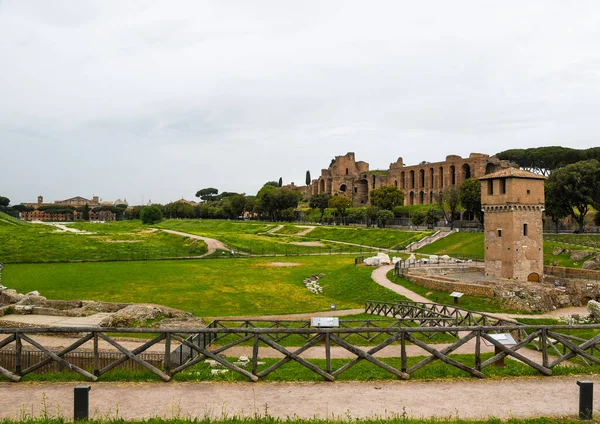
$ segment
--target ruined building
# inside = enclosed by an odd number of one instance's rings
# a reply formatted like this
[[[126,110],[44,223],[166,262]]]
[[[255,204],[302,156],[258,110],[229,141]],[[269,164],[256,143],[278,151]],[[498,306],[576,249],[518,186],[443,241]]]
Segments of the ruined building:
[[[321,176],[312,182],[311,187],[301,188],[301,192],[309,196],[325,193],[332,195],[343,195],[350,198],[355,206],[368,205],[371,190],[384,186],[395,186],[404,191],[404,205],[435,203],[436,195],[446,187],[454,185],[459,185],[468,178],[476,178],[510,167],[508,162],[485,154],[471,153],[467,159],[454,155],[447,156],[444,162],[427,163],[411,166],[405,166],[401,157],[395,162],[390,164],[389,170],[369,170],[369,164],[362,161],[356,161],[354,152],[350,152],[345,155],[335,157],[328,168],[321,171]]]
[[[498,278],[526,281],[540,281],[544,272],[543,255],[542,215],[544,210],[544,177],[530,172],[514,168],[509,168],[481,177],[481,201],[485,216],[484,224],[485,240],[485,271],[486,275]]]

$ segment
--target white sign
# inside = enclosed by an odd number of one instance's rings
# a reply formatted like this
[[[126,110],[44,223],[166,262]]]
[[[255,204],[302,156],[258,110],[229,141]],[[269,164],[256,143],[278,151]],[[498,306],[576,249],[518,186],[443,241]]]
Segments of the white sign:
[[[315,317],[311,318],[311,327],[324,328],[339,327],[339,318],[335,317]]]
[[[458,292],[452,292],[450,295],[451,297],[460,298],[464,295],[464,293]]]
[[[500,344],[508,346],[514,345],[518,344],[516,342],[510,333],[501,333],[499,334],[489,334],[488,336],[493,339],[499,342]],[[487,340],[483,339],[484,343],[488,346],[493,346],[493,344]]]

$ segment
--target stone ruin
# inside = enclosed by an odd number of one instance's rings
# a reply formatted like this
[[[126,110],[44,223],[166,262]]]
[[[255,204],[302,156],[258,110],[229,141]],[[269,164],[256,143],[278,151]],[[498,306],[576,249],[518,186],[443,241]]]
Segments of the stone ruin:
[[[151,326],[162,328],[190,327],[205,327],[202,319],[194,317],[191,313],[159,305],[149,304],[139,304],[104,302],[81,300],[52,300],[40,295],[39,291],[33,291],[26,294],[20,294],[15,290],[0,286],[0,317],[11,314],[18,315],[44,315],[74,317],[83,317],[93,315],[97,313],[108,313],[107,317],[101,322],[101,327],[130,327],[149,321],[157,320]],[[5,321],[6,326],[12,326],[17,323]],[[0,321],[1,326],[4,321]]]

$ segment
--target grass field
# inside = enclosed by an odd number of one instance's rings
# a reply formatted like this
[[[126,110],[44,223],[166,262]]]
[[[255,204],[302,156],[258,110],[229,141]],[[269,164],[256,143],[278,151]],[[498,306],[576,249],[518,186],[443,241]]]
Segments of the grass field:
[[[480,232],[471,233],[459,232],[450,235],[418,250],[418,253],[443,255],[446,254],[455,257],[482,259],[484,258],[484,234]],[[552,254],[553,249],[558,247],[571,250],[594,250],[593,246],[586,245],[592,243],[588,240],[597,238],[600,242],[600,236],[590,235],[561,234],[557,235],[551,234],[544,234],[544,261],[545,265],[555,265],[569,267],[581,267],[584,261],[573,261],[568,253],[564,253],[557,255]]]
[[[450,235],[420,249],[416,252],[428,254],[436,254],[441,255],[446,254],[455,257],[466,257],[476,259],[484,259],[484,252],[483,233],[478,232],[474,233],[468,232],[458,232]]]
[[[155,226],[159,228],[165,228],[216,239],[221,241],[231,248],[245,253],[257,255],[300,255],[324,253],[361,252],[371,250],[369,249],[333,243],[325,243],[321,246],[302,245],[302,243],[314,240],[301,237],[296,237],[292,235],[285,237],[265,233],[276,226],[275,224],[240,221],[196,220],[166,220]]]
[[[208,250],[204,242],[162,232],[152,232],[139,221],[123,221],[115,223],[98,224],[80,223],[70,225],[75,228],[93,232],[94,234],[78,234],[67,232],[59,232],[53,227],[47,225],[24,223],[18,220],[15,225],[0,220],[0,262],[9,263],[92,261],[137,260],[201,255]]]
[[[333,302],[339,309],[364,307],[365,299],[390,300],[398,299],[397,295],[373,282],[370,276],[372,269],[354,266],[353,256],[325,256],[282,258],[247,258],[203,260],[89,263],[55,264],[20,264],[6,265],[3,274],[3,284],[22,293],[37,289],[43,295],[53,299],[88,299],[119,302],[156,303],[192,312],[201,317],[282,314],[329,310]],[[323,289],[322,295],[311,294],[303,285],[303,279],[319,272],[326,274],[319,282]],[[274,260],[281,262],[291,262],[299,265],[280,267],[270,265]]]
[[[345,242],[390,249],[398,250],[403,249],[409,244],[433,233],[432,231],[415,232],[411,231],[403,231],[395,229],[372,228],[356,227],[317,227],[307,234],[304,238],[315,240],[329,240]]]

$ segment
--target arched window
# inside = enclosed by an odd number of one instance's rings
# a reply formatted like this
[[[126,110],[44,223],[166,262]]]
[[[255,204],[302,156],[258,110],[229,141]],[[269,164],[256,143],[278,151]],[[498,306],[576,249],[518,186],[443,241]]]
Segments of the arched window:
[[[450,175],[451,185],[455,185],[456,183],[456,170],[454,165],[451,165],[450,168]]]
[[[410,172],[411,188],[415,189],[415,174],[414,170],[411,170]]]
[[[467,179],[471,178],[471,170],[470,166],[466,163],[462,165],[461,174],[462,172],[462,177],[463,181]]]
[[[339,190],[342,192],[346,192],[347,188],[346,184],[343,184],[341,185]]]

